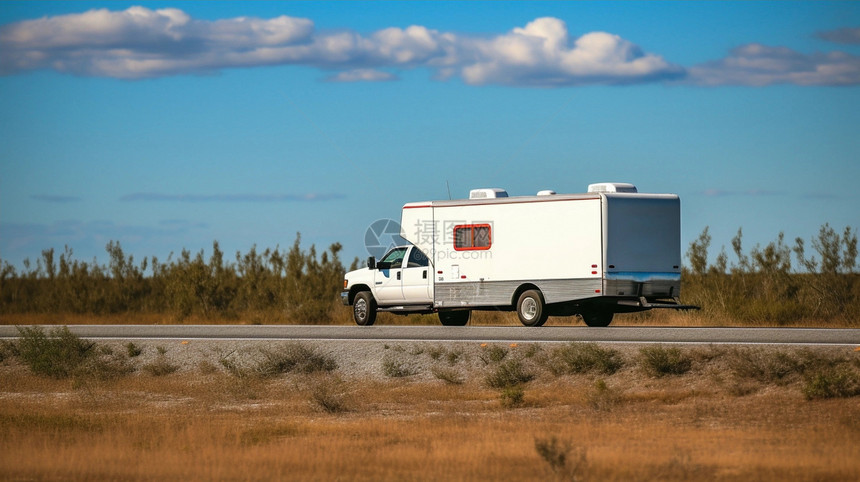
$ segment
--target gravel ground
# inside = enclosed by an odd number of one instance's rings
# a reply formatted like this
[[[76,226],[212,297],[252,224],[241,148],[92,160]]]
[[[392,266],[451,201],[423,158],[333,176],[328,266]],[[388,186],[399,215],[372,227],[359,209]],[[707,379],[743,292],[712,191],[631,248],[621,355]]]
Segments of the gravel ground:
[[[347,378],[376,379],[389,379],[385,367],[400,367],[418,378],[435,379],[431,369],[437,367],[454,366],[469,379],[473,374],[484,373],[490,356],[488,352],[496,347],[507,351],[508,355],[534,353],[538,348],[538,344],[521,344],[458,342],[311,341],[287,341],[166,340],[133,342],[142,352],[131,359],[138,368],[156,362],[162,357],[169,363],[178,367],[180,372],[193,372],[213,366],[218,370],[226,370],[225,364],[242,367],[254,367],[265,359],[267,353],[276,353],[299,346],[310,349],[315,353],[329,357],[336,363],[336,372]],[[127,351],[128,341],[99,341],[98,345],[110,347],[114,352],[123,353]]]
[[[337,373],[346,378],[375,380],[391,379],[391,370],[397,369],[409,374],[414,380],[435,379],[434,369],[451,368],[467,379],[486,376],[488,367],[502,360],[519,359],[538,360],[565,343],[518,343],[361,341],[289,341],[171,340],[151,341],[134,341],[141,353],[131,359],[137,369],[162,359],[177,367],[180,372],[192,373],[214,369],[224,371],[230,366],[248,369],[258,366],[270,355],[292,351],[298,351],[306,356],[316,354],[334,361]],[[688,353],[706,353],[712,349],[719,350],[750,349],[765,352],[782,352],[797,353],[802,350],[811,351],[820,354],[856,358],[860,353],[846,347],[781,347],[777,346],[735,347],[724,345],[680,345],[681,350]],[[630,365],[640,356],[642,346],[661,346],[665,345],[621,344],[598,344],[614,350]],[[108,346],[116,353],[126,353],[129,341],[98,341],[99,346]],[[721,370],[710,362],[705,363],[712,369]]]
[[[303,363],[327,364],[326,368],[344,379],[372,381],[388,380],[396,376],[408,376],[411,381],[436,381],[446,375],[462,381],[482,381],[505,360],[523,360],[530,371],[537,373],[548,372],[547,361],[558,347],[567,346],[567,342],[532,343],[435,341],[338,341],[326,340],[312,341],[163,339],[159,340],[99,340],[96,347],[102,355],[125,358],[131,344],[137,353],[129,359],[137,375],[146,376],[158,367],[190,376],[215,372],[252,373],[274,364],[283,369],[283,363],[298,364],[293,370],[303,371]],[[714,379],[722,378],[729,369],[724,353],[736,350],[753,350],[761,354],[779,352],[802,358],[801,351],[811,351],[823,356],[853,359],[856,366],[860,370],[860,353],[849,347],[814,347],[776,346],[736,347],[725,345],[675,345],[691,357],[693,372]],[[602,347],[617,353],[624,362],[624,369],[613,380],[626,373],[632,384],[647,383],[639,366],[642,346],[667,346],[621,343],[597,343]],[[17,364],[10,356],[0,365]]]

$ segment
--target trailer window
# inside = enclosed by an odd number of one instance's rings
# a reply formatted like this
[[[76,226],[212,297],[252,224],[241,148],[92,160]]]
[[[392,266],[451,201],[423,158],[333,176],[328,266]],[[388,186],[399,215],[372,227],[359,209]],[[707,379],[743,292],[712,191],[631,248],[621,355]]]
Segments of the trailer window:
[[[490,224],[478,224],[474,225],[459,225],[454,227],[454,244],[455,250],[486,250],[490,249],[492,243],[491,228]]]

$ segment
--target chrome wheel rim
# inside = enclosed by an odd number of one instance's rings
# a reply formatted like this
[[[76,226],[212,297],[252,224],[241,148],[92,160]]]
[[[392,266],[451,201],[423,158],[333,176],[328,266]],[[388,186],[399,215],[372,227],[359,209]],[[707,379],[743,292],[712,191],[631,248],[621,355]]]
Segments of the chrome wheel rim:
[[[367,304],[364,299],[360,299],[356,301],[354,308],[354,312],[357,318],[361,320],[365,320],[367,313]]]
[[[524,318],[528,320],[532,320],[536,316],[537,312],[537,303],[533,298],[529,297],[525,299],[524,298],[521,309]]]

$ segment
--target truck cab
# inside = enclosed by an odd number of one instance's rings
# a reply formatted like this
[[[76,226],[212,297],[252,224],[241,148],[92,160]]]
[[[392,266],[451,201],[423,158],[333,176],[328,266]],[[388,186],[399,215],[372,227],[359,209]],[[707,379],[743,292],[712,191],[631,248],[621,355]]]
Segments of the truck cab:
[[[414,313],[433,313],[433,298],[432,267],[428,256],[414,245],[404,245],[392,248],[378,262],[373,256],[368,259],[367,267],[347,273],[345,277],[342,300],[345,305],[353,305],[356,322],[361,325],[369,325],[375,322],[375,311],[389,311],[403,314]]]

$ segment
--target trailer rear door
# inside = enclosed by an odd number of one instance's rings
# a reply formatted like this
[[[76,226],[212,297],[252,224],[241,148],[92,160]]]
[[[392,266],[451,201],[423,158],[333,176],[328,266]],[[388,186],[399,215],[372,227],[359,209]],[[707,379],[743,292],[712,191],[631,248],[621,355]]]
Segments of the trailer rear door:
[[[680,275],[680,199],[675,195],[629,194],[606,194],[603,212],[604,248],[604,264],[607,275],[629,274],[645,281],[650,277],[666,278],[667,275]]]

